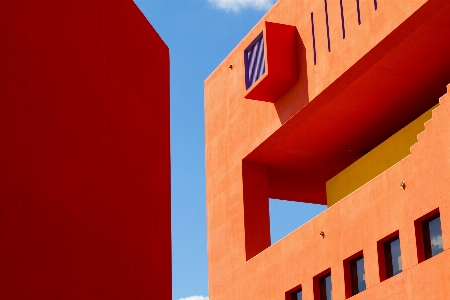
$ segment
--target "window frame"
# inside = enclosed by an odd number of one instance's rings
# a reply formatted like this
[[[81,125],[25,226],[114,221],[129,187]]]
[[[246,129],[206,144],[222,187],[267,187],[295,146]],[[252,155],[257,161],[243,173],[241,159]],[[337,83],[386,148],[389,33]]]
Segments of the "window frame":
[[[327,299],[326,288],[326,278],[330,276],[330,296],[332,300],[332,275],[331,268],[330,268],[326,270],[315,276],[314,275],[313,281],[313,285],[314,299],[316,300],[320,300]],[[325,283],[325,297],[323,291],[324,284],[322,283]]]
[[[429,236],[430,232],[429,231],[429,225],[428,228],[428,232],[426,232],[425,224],[428,224],[432,221],[436,219],[441,217],[440,214],[439,207],[421,217],[414,222],[415,227],[416,241],[417,253],[418,263],[420,263],[439,254],[443,252],[444,248],[442,242],[442,251],[432,256],[432,250],[427,248],[428,244],[431,248],[431,240]],[[442,231],[442,223],[440,219],[440,221],[441,237],[443,236]],[[427,238],[427,234],[428,233],[428,240]]]
[[[298,300],[297,295],[299,292],[303,292],[302,287],[302,285],[299,285],[286,292],[285,297],[286,300]],[[303,299],[303,294],[302,297]]]
[[[261,32],[261,33],[257,35],[255,39],[248,45],[244,51],[244,62],[245,80],[245,84],[246,90],[249,90],[262,76],[267,70],[266,55],[265,43],[264,38],[264,31]],[[262,39],[263,43],[263,46],[262,44],[263,52],[264,72],[252,83],[250,83],[249,64],[248,53],[253,49],[254,45],[261,41]]]
[[[364,290],[362,290],[355,293],[354,289],[355,287],[355,283],[359,291],[359,285],[358,286],[357,275],[356,278],[356,283],[354,279],[354,277],[352,273],[352,264],[357,262],[358,260],[363,259],[364,261],[364,256],[363,251],[360,251],[355,254],[345,259],[343,263],[344,267],[345,295],[347,299],[366,290],[367,288],[366,282]],[[365,275],[365,260],[363,263],[364,275]],[[364,283],[365,281],[365,276],[364,277]]]
[[[399,272],[394,275],[392,269],[393,269],[391,253],[390,244],[398,239],[399,241],[400,258],[402,261],[401,241],[399,231],[397,230],[384,238],[378,241],[377,244],[378,259],[379,271],[380,282],[395,276],[403,272],[403,263]]]

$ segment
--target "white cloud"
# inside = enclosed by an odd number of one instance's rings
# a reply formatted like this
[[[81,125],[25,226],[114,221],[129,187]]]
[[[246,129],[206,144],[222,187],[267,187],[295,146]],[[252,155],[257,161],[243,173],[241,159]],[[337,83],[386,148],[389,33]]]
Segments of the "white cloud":
[[[221,9],[223,9],[227,11],[232,11],[237,12],[244,8],[251,8],[259,10],[267,10],[273,5],[276,0],[207,0],[211,3]]]
[[[209,297],[199,296],[189,296],[191,297],[181,298],[178,300],[209,300]]]
[[[431,242],[432,248],[441,249],[443,248],[442,235],[434,237],[431,240]]]

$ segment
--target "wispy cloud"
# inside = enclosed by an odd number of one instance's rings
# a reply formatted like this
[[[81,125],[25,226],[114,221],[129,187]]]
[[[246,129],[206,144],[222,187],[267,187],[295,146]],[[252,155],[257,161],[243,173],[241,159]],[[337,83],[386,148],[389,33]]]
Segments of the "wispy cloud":
[[[431,242],[432,248],[439,249],[443,248],[442,235],[436,237],[433,237],[431,240]]]
[[[276,0],[207,0],[211,3],[217,7],[224,10],[229,11],[238,12],[242,9],[246,8],[250,8],[260,10],[267,10],[273,5]]]
[[[191,297],[181,298],[178,300],[209,300],[209,297],[199,296],[189,296]]]

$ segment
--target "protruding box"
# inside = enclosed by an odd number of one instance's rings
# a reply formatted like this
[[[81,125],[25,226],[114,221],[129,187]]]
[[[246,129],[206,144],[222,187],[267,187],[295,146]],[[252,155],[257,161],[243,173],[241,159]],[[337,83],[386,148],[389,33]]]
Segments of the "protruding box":
[[[297,28],[293,26],[269,22],[265,22],[265,29],[263,33],[265,72],[250,86],[247,85],[247,92],[244,98],[269,102],[274,102],[297,81],[298,77],[297,49],[296,36]],[[247,78],[249,64],[245,64],[246,78]],[[248,49],[244,51],[247,53]]]

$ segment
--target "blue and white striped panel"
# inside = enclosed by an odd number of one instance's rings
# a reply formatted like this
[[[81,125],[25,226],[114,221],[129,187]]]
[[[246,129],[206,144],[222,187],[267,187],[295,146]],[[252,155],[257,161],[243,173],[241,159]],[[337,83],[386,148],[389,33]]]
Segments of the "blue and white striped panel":
[[[264,43],[263,34],[261,33],[244,52],[245,57],[246,77],[246,88],[248,89],[252,84],[258,80],[265,71],[264,47]]]

